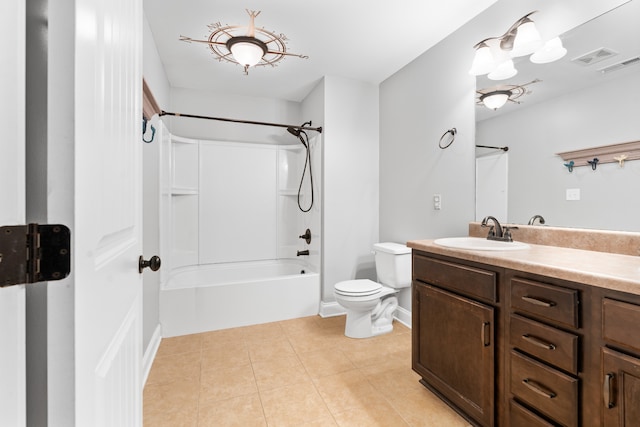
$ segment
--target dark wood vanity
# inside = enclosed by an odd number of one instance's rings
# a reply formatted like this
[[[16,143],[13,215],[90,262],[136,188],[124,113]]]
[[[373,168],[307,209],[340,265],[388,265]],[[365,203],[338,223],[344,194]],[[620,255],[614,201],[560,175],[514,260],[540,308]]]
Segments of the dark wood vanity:
[[[408,242],[413,249],[412,323],[413,344],[412,367],[422,378],[421,383],[439,396],[475,426],[640,426],[640,283],[633,283],[603,287],[596,283],[589,283],[589,271],[579,273],[581,281],[565,280],[567,266],[556,267],[560,274],[555,274],[553,264],[539,268],[546,246],[536,246],[535,262],[528,268],[525,252],[510,256],[504,253],[498,256],[477,251],[441,250],[427,241]],[[623,262],[636,262],[628,270],[640,277],[640,258],[621,255]],[[571,255],[571,249],[549,247],[551,260],[558,256],[558,251]],[[601,259],[606,262],[616,255],[607,254]],[[574,255],[581,257],[586,251],[577,251]]]

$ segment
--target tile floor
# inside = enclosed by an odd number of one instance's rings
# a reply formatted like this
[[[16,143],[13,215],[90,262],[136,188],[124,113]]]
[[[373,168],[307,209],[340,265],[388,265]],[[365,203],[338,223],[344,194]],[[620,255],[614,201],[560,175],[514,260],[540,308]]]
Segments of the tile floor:
[[[382,426],[386,427],[415,426],[470,426],[466,422],[419,383],[419,376],[410,369],[411,334],[409,329],[396,322],[392,333],[368,339],[355,340],[344,336],[344,316],[325,319],[315,316],[265,324],[164,339],[161,344],[144,389],[144,426],[152,427],[255,426]]]

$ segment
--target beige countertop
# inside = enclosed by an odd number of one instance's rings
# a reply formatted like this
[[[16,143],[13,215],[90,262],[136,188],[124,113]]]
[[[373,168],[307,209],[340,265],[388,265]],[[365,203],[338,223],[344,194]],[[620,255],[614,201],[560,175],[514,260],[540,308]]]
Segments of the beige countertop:
[[[640,257],[636,256],[544,245],[530,244],[530,248],[516,251],[486,251],[455,249],[444,247],[434,244],[434,240],[413,240],[406,243],[411,248],[429,253],[438,254],[497,266],[585,284],[593,286],[640,295]]]

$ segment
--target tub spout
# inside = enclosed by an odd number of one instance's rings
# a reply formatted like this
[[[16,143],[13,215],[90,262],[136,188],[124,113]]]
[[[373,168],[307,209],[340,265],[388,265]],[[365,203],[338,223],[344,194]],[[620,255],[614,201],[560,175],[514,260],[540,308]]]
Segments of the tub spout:
[[[309,250],[298,250],[297,252],[297,256],[306,255],[308,256],[309,254]]]

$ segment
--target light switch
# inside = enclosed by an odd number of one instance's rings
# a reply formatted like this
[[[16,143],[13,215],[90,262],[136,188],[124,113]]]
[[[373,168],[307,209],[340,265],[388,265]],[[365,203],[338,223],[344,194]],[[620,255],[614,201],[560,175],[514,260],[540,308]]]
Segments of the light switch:
[[[580,200],[580,189],[578,188],[574,188],[570,189],[566,189],[566,200],[569,201],[575,201]]]
[[[433,199],[433,206],[434,210],[441,210],[442,204],[442,196],[439,194],[434,194]]]

